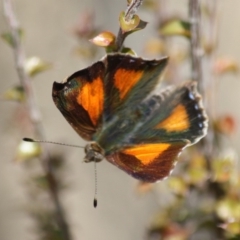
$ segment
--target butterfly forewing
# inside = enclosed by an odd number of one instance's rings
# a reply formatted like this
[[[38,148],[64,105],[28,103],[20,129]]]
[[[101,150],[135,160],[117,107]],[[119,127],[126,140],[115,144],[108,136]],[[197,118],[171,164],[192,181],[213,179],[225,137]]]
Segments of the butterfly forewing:
[[[126,55],[114,54],[112,55],[108,55],[102,60],[85,69],[79,71],[73,74],[63,83],[54,83],[52,95],[56,105],[67,120],[79,135],[86,140],[93,140],[93,135],[98,131],[100,131],[104,120],[104,124],[116,114],[121,111],[126,111],[126,108],[131,108],[137,104],[142,98],[142,96],[147,96],[154,88],[159,81],[158,77],[167,63],[167,57],[159,60],[146,60]],[[141,96],[138,92],[141,91]]]
[[[104,105],[104,83],[105,67],[102,62],[97,62],[90,67],[79,71],[70,76],[64,83],[60,83],[54,82],[52,94],[54,102],[63,115],[74,129],[80,136],[86,140],[91,140],[94,133],[101,127],[102,123],[102,116]]]
[[[164,58],[157,60],[146,60],[128,55],[115,54],[113,55],[108,55],[104,61],[107,67],[105,81],[105,93],[106,93],[104,113],[105,120],[107,121],[117,114],[121,111],[126,112],[127,109],[131,109],[135,107],[140,102],[155,88],[159,81],[159,75],[161,74],[167,63],[168,58]]]

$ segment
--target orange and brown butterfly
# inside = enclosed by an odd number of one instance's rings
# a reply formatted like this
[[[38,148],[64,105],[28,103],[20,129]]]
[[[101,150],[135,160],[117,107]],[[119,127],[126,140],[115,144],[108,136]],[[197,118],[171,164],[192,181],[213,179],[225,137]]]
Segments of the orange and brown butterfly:
[[[197,142],[207,134],[207,117],[202,105],[201,97],[197,91],[196,82],[188,82],[180,86],[171,86],[161,92],[155,92],[159,85],[159,77],[167,64],[168,58],[162,58],[158,60],[146,60],[128,55],[116,54],[109,54],[101,60],[88,67],[73,74],[62,83],[54,82],[52,93],[53,99],[56,105],[66,119],[78,134],[89,143],[85,147],[85,162],[98,162],[105,159],[135,178],[145,182],[154,182],[162,179],[169,175],[175,164],[177,157],[184,148]]]

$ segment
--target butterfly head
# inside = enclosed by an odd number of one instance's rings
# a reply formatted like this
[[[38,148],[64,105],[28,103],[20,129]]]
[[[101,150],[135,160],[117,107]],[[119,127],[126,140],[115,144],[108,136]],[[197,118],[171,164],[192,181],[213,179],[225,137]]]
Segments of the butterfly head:
[[[85,154],[86,154],[84,158],[84,162],[99,162],[103,160],[104,158],[104,151],[96,142],[92,142],[88,144],[87,144],[85,148]]]

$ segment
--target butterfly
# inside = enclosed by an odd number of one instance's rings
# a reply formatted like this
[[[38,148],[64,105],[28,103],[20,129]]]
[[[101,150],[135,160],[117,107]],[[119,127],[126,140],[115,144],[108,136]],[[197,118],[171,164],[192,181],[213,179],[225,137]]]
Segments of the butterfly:
[[[141,58],[116,53],[106,55],[103,59],[82,70],[75,72],[62,83],[54,82],[52,92],[53,101],[62,114],[73,128],[84,140],[89,141],[85,148],[85,162],[99,162],[105,159],[135,178],[145,182],[155,182],[168,176],[174,167],[178,156],[184,148],[197,142],[206,135],[208,124],[207,116],[203,107],[201,97],[197,90],[196,82],[192,81],[185,83],[180,86],[171,86],[161,91],[155,91],[159,88],[160,82],[159,77],[167,65],[168,58],[164,57],[158,60],[146,60]]]

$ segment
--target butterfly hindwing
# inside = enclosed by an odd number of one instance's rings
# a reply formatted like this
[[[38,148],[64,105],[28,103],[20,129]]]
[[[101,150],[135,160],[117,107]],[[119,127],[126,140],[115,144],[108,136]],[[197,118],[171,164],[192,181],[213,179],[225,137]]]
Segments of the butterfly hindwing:
[[[206,134],[207,126],[207,120],[205,112],[202,107],[201,99],[197,91],[195,82],[190,82],[178,87],[169,87],[163,92],[157,95],[151,95],[148,99],[144,100],[137,105],[130,108],[126,108],[125,112],[118,112],[113,120],[96,136],[96,140],[105,150],[106,154],[110,154],[126,146],[130,146],[143,143],[159,143],[171,141],[187,141],[192,144],[198,141]]]
[[[139,145],[127,148],[121,151],[116,152],[106,157],[107,160],[113,164],[129,174],[135,178],[145,182],[154,182],[162,179],[168,176],[175,165],[175,161],[177,157],[182,150],[188,143],[180,140],[179,142],[154,143],[146,144],[139,144]]]
[[[152,109],[152,111],[147,119],[145,124],[140,127],[135,134],[134,141],[138,142],[147,141],[169,141],[186,140],[190,142],[190,144],[196,143],[199,140],[206,135],[207,128],[208,122],[205,111],[202,106],[202,101],[200,96],[197,91],[197,86],[195,82],[189,82],[179,87],[171,87],[158,96],[154,96],[142,104],[148,106],[154,97],[156,98],[155,105]]]
[[[201,99],[194,82],[190,82],[178,87],[170,87],[160,94],[151,96],[127,113],[125,118],[121,116],[110,126],[111,130],[108,135],[103,135],[98,141],[102,147],[104,146],[106,158],[108,161],[117,166],[134,177],[142,181],[153,182],[168,176],[175,163],[176,158],[183,148],[197,142],[206,134],[207,128],[207,118],[205,112],[202,107]]]

